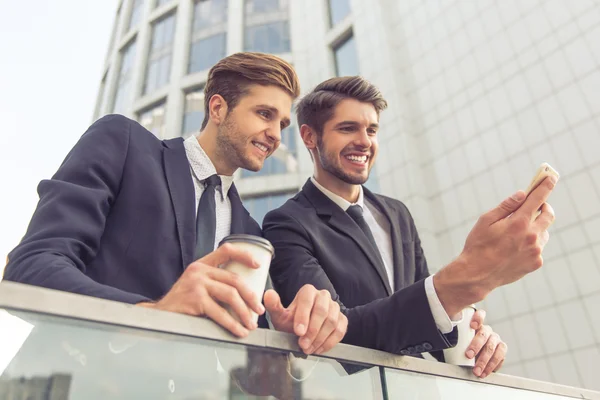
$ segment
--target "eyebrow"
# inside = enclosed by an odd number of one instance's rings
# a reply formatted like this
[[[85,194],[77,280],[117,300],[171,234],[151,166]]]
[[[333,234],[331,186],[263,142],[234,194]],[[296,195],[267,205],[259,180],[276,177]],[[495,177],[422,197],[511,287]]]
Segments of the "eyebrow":
[[[278,109],[275,107],[265,104],[259,104],[261,105],[257,105],[256,108],[264,108],[278,115],[279,113]],[[291,123],[289,118],[283,116],[282,121],[285,127],[288,127],[290,124]]]
[[[337,128],[346,125],[359,125],[361,124],[355,121],[347,120],[345,121],[343,121],[336,124],[334,128]],[[369,128],[374,128],[378,129],[379,128],[379,124],[377,123],[371,123],[369,126]]]

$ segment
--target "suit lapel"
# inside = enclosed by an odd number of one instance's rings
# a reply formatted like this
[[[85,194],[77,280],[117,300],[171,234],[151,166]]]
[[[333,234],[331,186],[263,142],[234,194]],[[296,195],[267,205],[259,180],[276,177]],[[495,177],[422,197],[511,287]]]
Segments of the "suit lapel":
[[[238,234],[247,233],[246,228],[246,221],[248,220],[249,212],[244,208],[236,188],[233,183],[228,192],[228,197],[230,201],[231,205],[232,214],[231,227],[231,234]]]
[[[195,197],[193,181],[191,176],[190,167],[181,138],[164,141],[166,147],[163,154],[165,173],[174,211],[183,262],[182,268],[184,269],[192,262],[196,238],[195,221]]]
[[[380,255],[378,255],[364,233],[346,212],[333,202],[314,185],[309,179],[302,189],[305,195],[313,205],[318,213],[328,224],[341,233],[352,239],[355,243],[367,257],[371,266],[379,276],[388,296],[392,293],[385,267],[382,262]]]
[[[403,283],[404,260],[402,244],[402,236],[400,226],[397,220],[397,213],[384,202],[379,200],[371,191],[363,187],[365,197],[379,209],[383,213],[390,223],[391,239],[393,251],[394,284],[394,286],[398,291],[402,287]]]

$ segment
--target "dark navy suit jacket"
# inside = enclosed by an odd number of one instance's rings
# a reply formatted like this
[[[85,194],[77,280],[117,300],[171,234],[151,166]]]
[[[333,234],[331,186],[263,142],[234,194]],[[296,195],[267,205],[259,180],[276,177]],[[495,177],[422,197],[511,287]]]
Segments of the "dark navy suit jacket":
[[[430,275],[414,222],[406,206],[398,200],[375,194],[364,188],[365,199],[378,208],[389,219],[393,246],[394,290],[392,291],[385,269],[366,236],[352,218],[308,180],[302,191],[279,208],[268,213],[263,222],[264,235],[275,247],[276,256],[272,262],[270,272],[274,287],[280,295],[284,306],[290,303],[302,285],[311,284],[320,290],[326,289],[339,304],[349,320],[348,330],[343,341],[347,343],[404,355],[412,355],[439,350],[456,345],[458,337],[456,329],[445,335],[438,330],[428,302],[424,286],[424,279]],[[434,352],[435,358],[442,359],[442,352]]]
[[[194,188],[189,164],[181,138],[161,141],[139,124],[120,115],[109,115],[95,122],[81,138],[68,155],[52,179],[42,181],[37,189],[40,199],[25,236],[17,247],[10,253],[4,279],[133,304],[141,301],[158,299],[166,293],[180,276],[186,266],[192,262],[196,238]],[[242,204],[236,189],[233,185],[228,193],[232,209],[231,232],[261,235],[260,227],[250,216]]]

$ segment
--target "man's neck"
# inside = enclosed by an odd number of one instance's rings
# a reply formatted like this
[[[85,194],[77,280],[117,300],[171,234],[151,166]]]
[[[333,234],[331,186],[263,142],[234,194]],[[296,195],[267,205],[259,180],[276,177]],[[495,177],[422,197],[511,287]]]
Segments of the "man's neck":
[[[201,131],[197,137],[198,143],[214,165],[218,175],[232,176],[238,168],[233,167],[228,164],[226,155],[220,150],[216,139],[217,135],[216,128],[207,126],[204,130]]]
[[[360,185],[354,185],[343,181],[327,172],[315,170],[314,173],[314,179],[322,186],[333,193],[341,197],[351,203],[356,203],[358,200],[360,192]]]

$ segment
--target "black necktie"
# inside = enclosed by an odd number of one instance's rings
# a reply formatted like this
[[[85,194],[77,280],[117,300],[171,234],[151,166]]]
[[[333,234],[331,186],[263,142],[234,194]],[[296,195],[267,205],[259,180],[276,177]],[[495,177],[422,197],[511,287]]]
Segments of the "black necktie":
[[[197,211],[196,234],[195,260],[201,258],[214,250],[215,237],[216,233],[216,212],[215,193],[216,187],[221,185],[221,178],[216,174],[209,177],[204,180],[205,188],[200,199]]]
[[[362,207],[359,205],[352,205],[346,210],[349,215],[357,224],[364,233],[373,247],[383,267],[383,260],[380,253],[375,241],[374,237],[364,217]]]

